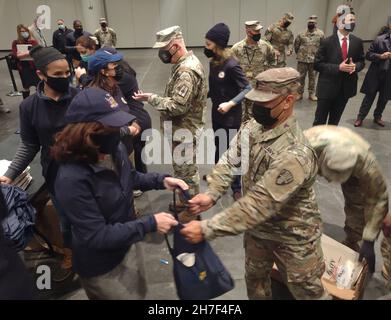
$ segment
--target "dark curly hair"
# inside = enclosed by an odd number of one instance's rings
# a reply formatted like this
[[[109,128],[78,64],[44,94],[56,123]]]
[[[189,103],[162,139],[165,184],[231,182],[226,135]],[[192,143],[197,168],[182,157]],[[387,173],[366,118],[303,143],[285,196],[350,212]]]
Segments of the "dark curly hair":
[[[81,162],[91,164],[98,163],[99,152],[98,147],[93,140],[93,136],[98,135],[106,135],[118,131],[119,129],[104,126],[97,122],[93,122],[89,123],[77,123],[68,125],[60,132],[55,135],[55,142],[51,149],[51,153],[54,159],[59,163],[76,162]]]

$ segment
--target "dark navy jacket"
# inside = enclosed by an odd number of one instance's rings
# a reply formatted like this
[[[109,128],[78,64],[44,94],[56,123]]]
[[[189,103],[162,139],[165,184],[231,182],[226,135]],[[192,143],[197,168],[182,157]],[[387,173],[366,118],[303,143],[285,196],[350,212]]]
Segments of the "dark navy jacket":
[[[208,97],[210,97],[212,101],[212,121],[221,125],[222,126],[230,128],[240,128],[241,122],[242,108],[240,104],[233,107],[230,111],[225,114],[221,114],[217,110],[220,104],[224,102],[228,102],[234,98],[249,84],[240,66],[235,58],[230,58],[222,65],[215,66],[210,63],[209,86],[209,90]]]
[[[360,92],[367,94],[374,94],[378,91],[382,92],[386,99],[391,99],[391,60],[381,60],[380,55],[386,52],[391,52],[391,37],[389,32],[376,38],[372,43],[366,54],[366,59],[372,62],[366,75]]]
[[[35,145],[41,149],[41,157],[42,173],[50,192],[54,193],[53,186],[55,177],[57,170],[57,166],[50,154],[50,149],[54,142],[54,136],[64,128],[66,124],[64,118],[70,104],[73,98],[80,90],[70,87],[68,93],[63,96],[57,101],[51,99],[43,94],[43,88],[44,82],[40,82],[37,88],[37,92],[22,102],[20,106],[20,132],[22,141],[27,144]]]
[[[125,146],[121,142],[116,155],[115,163],[118,174],[104,167],[79,163],[60,164],[55,185],[56,197],[72,225],[72,243],[74,266],[75,271],[82,277],[88,278],[105,274],[117,266],[123,259],[132,244],[142,240],[147,233],[156,231],[156,223],[153,216],[148,216],[137,219],[134,210],[133,190],[140,190],[145,191],[153,189],[164,189],[163,180],[167,176],[155,173],[142,174],[133,169],[129,160]]]

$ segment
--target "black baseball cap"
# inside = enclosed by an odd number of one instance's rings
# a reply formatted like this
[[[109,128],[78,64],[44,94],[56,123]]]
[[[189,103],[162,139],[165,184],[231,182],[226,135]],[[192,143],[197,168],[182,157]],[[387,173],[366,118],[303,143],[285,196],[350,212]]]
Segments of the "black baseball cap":
[[[66,114],[66,122],[68,123],[94,122],[98,122],[105,126],[114,127],[121,127],[127,125],[137,119],[135,116],[121,110],[118,103],[116,101],[109,93],[99,88],[87,88],[74,97],[74,98],[70,105]]]

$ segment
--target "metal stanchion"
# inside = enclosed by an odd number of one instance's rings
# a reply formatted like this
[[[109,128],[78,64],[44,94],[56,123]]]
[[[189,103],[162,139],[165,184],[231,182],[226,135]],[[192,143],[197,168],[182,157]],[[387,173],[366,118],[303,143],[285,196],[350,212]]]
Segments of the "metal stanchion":
[[[18,96],[22,96],[22,93],[18,91],[14,76],[12,70],[10,60],[10,55],[7,55],[7,56],[0,58],[0,62],[2,60],[6,60],[7,65],[8,69],[11,79],[14,91],[12,91],[6,95],[12,97]]]

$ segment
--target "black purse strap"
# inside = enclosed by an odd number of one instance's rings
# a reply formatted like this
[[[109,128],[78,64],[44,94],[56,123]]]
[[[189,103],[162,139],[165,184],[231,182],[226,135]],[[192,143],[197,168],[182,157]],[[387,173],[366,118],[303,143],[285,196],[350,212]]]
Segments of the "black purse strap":
[[[184,228],[183,224],[179,222],[179,218],[178,213],[179,215],[179,211],[177,208],[176,189],[180,190],[182,194],[186,201],[190,200],[192,198],[191,197],[188,190],[183,190],[179,188],[175,189],[174,188],[173,194],[174,214],[174,218],[178,221],[178,225],[175,227],[173,228],[177,228],[181,229]],[[173,247],[169,242],[167,235],[165,233],[165,240],[170,253],[174,259],[174,251]]]

